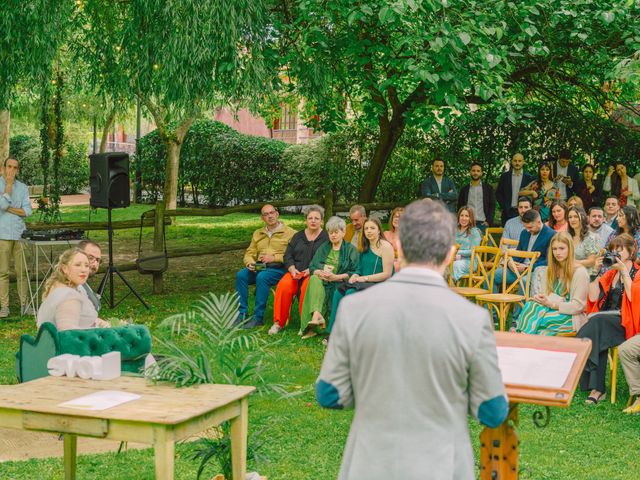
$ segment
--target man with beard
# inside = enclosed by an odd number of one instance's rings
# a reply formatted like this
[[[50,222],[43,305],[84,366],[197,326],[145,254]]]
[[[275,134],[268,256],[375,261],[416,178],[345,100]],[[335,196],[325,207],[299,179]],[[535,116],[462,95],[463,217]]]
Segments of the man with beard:
[[[496,203],[494,191],[490,185],[482,181],[483,172],[481,163],[475,162],[471,164],[470,171],[471,183],[462,187],[458,199],[457,210],[465,206],[471,207],[474,213],[476,222],[476,226],[484,232],[487,227],[493,226],[493,221]]]
[[[102,257],[100,246],[95,242],[86,238],[78,244],[78,248],[86,254],[89,261],[89,267],[90,269],[89,278],[93,277],[98,271]],[[93,304],[97,312],[99,312],[101,305],[100,297],[93,291],[88,282],[85,282],[82,286],[86,294]]]

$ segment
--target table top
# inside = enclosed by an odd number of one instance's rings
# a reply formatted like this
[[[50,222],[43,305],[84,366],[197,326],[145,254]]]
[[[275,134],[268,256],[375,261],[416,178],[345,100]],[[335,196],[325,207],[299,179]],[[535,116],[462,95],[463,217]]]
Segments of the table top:
[[[571,337],[548,336],[503,332],[495,332],[497,346],[527,348],[576,353],[576,357],[569,373],[562,387],[558,389],[505,384],[506,390],[510,402],[535,404],[549,406],[566,407],[570,405],[581,374],[584,368],[591,349],[591,342],[587,339]]]
[[[177,424],[218,409],[248,396],[256,389],[251,386],[242,386],[211,384],[180,388],[165,384],[155,384],[141,377],[121,377],[108,381],[85,380],[75,377],[54,377],[50,376],[21,384],[0,386],[0,409],[5,409],[52,414],[158,424]],[[114,390],[139,394],[142,398],[104,410],[95,411],[58,407],[60,403],[103,390]]]
[[[46,246],[67,245],[75,245],[81,243],[82,239],[58,240],[36,240],[21,238],[20,241],[29,244],[39,246]]]

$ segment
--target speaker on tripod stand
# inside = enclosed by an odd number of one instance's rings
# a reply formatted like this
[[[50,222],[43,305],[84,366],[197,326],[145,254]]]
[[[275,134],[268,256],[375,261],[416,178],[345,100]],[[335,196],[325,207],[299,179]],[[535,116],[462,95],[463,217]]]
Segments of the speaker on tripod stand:
[[[109,307],[113,308],[123,301],[132,292],[148,310],[149,307],[143,299],[115,266],[113,262],[113,242],[112,209],[117,208],[127,208],[130,204],[129,161],[129,154],[122,152],[108,152],[90,155],[90,205],[95,208],[106,208],[108,212],[108,267],[98,289],[98,293],[101,297],[108,281],[109,285]],[[128,288],[129,292],[119,302],[115,303],[114,292],[114,274],[118,276]]]

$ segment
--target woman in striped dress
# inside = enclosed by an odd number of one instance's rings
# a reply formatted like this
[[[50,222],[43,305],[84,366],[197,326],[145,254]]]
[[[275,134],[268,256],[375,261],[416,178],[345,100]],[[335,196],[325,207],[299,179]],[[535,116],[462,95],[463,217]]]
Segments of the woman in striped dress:
[[[541,272],[540,292],[534,294],[531,300],[525,303],[517,323],[517,331],[530,334],[553,335],[577,331],[587,319],[585,314],[589,282],[589,275],[586,269],[575,262],[573,241],[567,232],[560,232],[553,237],[550,243],[548,256],[549,262],[548,267],[537,267],[547,269]]]

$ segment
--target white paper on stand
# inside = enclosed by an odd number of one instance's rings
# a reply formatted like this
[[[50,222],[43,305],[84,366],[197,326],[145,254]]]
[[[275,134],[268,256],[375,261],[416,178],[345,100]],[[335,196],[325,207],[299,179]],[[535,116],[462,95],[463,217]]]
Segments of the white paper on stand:
[[[497,346],[499,367],[505,384],[547,388],[562,388],[578,355],[573,352],[563,352],[530,348],[505,347]]]
[[[59,404],[58,407],[94,411],[103,410],[117,406],[121,404],[142,398],[141,396],[133,393],[117,391],[100,391],[74,399]]]

